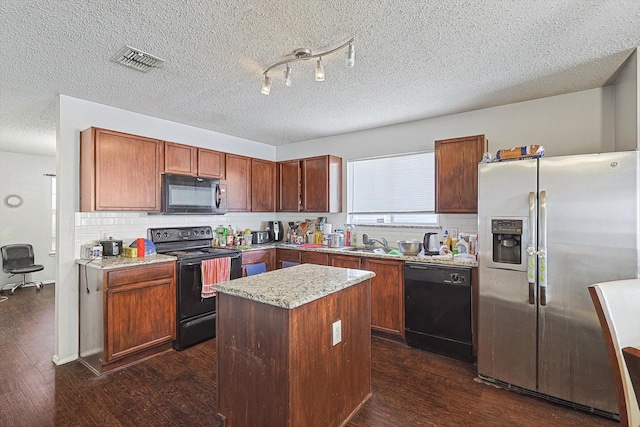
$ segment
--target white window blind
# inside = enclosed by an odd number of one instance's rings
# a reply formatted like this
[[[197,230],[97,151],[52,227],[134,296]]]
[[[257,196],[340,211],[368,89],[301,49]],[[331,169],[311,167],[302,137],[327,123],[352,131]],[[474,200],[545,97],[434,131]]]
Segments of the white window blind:
[[[424,152],[390,157],[348,161],[349,214],[435,213],[434,161],[434,152]]]

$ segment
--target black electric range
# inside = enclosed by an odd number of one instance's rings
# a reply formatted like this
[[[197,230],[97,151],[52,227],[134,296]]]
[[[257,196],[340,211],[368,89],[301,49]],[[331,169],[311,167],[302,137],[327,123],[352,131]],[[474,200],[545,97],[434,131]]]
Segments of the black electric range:
[[[182,350],[211,338],[215,337],[216,297],[202,298],[201,293],[202,289],[201,264],[203,260],[224,257],[231,257],[231,266],[230,279],[238,278],[242,276],[240,251],[226,248],[212,248],[213,231],[210,226],[197,226],[193,227],[162,228],[148,229],[148,237],[154,244],[158,253],[177,257],[176,278],[176,298],[177,336],[173,346],[177,350]]]

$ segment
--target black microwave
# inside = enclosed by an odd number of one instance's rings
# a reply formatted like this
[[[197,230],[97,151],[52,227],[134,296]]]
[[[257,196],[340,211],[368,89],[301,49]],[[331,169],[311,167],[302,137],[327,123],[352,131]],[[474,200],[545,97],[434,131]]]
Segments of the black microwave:
[[[227,188],[226,181],[218,179],[172,174],[164,174],[162,177],[162,213],[167,214],[224,214],[228,212],[227,197]]]

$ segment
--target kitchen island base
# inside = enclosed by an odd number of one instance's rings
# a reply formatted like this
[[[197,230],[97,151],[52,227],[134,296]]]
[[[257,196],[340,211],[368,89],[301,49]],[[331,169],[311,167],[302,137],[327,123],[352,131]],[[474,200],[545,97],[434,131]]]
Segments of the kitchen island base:
[[[343,426],[371,396],[370,278],[361,282],[294,308],[284,308],[234,295],[218,292],[218,317],[217,330],[218,412],[225,426],[267,425],[282,426]],[[341,323],[341,341],[334,345],[334,325],[339,319]],[[299,266],[287,270],[303,268]]]

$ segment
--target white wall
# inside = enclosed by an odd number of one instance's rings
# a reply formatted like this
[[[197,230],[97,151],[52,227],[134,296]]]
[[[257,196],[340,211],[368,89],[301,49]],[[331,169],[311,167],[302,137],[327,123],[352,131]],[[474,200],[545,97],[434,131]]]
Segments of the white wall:
[[[59,95],[59,121],[57,133],[57,140],[58,212],[58,274],[56,284],[55,313],[56,346],[53,361],[58,364],[77,359],[78,349],[78,269],[74,262],[78,252],[79,243],[85,238],[99,238],[100,230],[111,231],[115,238],[139,237],[145,233],[148,223],[159,226],[170,225],[186,220],[168,216],[165,220],[140,214],[101,213],[77,214],[79,207],[79,135],[82,130],[94,126],[154,138],[209,148],[216,150],[275,161],[276,149],[272,146],[127,111],[66,96]],[[263,217],[255,214],[245,214],[236,216],[229,214],[224,223],[236,225],[232,222],[241,220],[254,225]],[[223,217],[207,218],[217,226]],[[190,221],[205,221],[191,216]]]
[[[343,158],[343,188],[346,188],[347,160],[402,153],[433,150],[436,140],[480,134],[484,134],[488,140],[488,149],[493,155],[499,149],[525,145],[539,144],[545,147],[546,156],[554,156],[614,151],[614,86],[596,89],[452,115],[313,140],[278,147],[277,160],[283,160],[325,154],[332,154]],[[435,231],[427,227],[407,228],[375,227],[358,227],[358,237],[365,231],[372,236],[383,236],[391,242],[401,239],[421,238],[425,231]],[[477,215],[441,215],[439,231],[456,227],[458,232],[477,233]],[[343,190],[343,214],[328,215],[328,221],[340,226],[346,222],[347,193]],[[278,218],[284,221],[304,219],[310,215],[294,214],[278,214]],[[373,185],[384,185],[384,176],[379,181]],[[412,185],[409,179],[406,185]]]
[[[33,245],[35,262],[44,265],[44,271],[28,274],[27,279],[51,282],[55,279],[55,256],[50,256],[52,236],[52,204],[51,183],[52,178],[44,174],[55,174],[55,156],[42,156],[5,152],[0,152],[0,180],[1,184],[0,199],[0,246],[19,243],[27,243]],[[16,208],[6,207],[2,201],[9,194],[17,194],[23,197],[24,201],[23,206]],[[3,272],[0,278],[0,285],[17,282],[19,277],[10,278]]]
[[[616,150],[620,151],[631,150],[640,148],[640,131],[638,127],[640,123],[640,89],[638,83],[638,55],[636,49],[627,60],[622,68],[621,72],[616,81],[615,89],[615,130]]]

